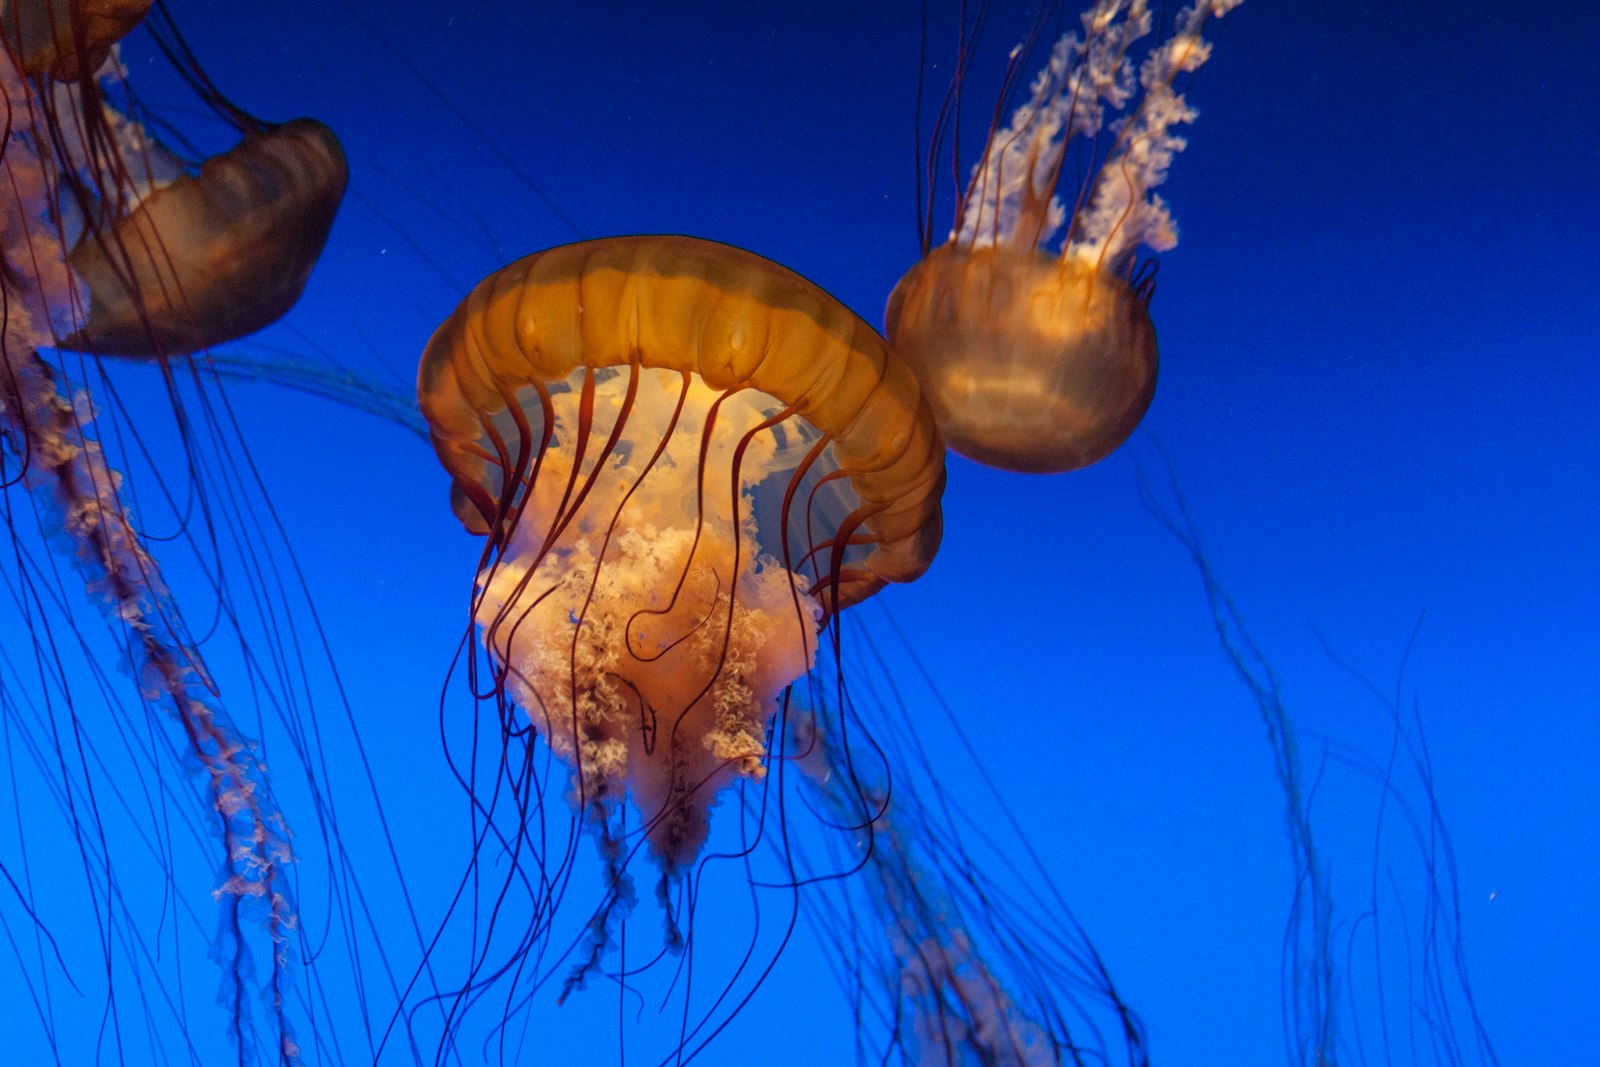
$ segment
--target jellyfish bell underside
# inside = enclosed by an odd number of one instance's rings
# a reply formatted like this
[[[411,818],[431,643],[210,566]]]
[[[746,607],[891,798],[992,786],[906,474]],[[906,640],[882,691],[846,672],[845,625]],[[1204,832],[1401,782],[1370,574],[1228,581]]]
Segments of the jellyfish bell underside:
[[[1101,460],[1120,446],[1140,423],[1154,395],[1160,357],[1146,301],[1122,279],[1077,259],[1007,244],[970,248],[953,242],[935,249],[902,278],[890,295],[885,315],[886,331],[897,352],[915,368],[949,446],[966,457],[997,468],[1028,473],[1055,473],[1079,469]]]
[[[605,370],[593,374],[593,415],[576,469],[586,371],[550,386],[553,439],[500,562],[482,575],[476,618],[495,661],[508,666],[508,692],[577,776],[573,783],[574,804],[601,812],[627,791],[651,828],[646,835],[658,860],[671,869],[692,860],[705,840],[711,802],[736,776],[762,777],[767,749],[766,724],[783,689],[813,666],[823,609],[804,576],[781,565],[764,547],[755,528],[754,497],[776,463],[795,462],[773,434],[757,429],[783,406],[751,390],[727,398],[691,376],[665,369]],[[563,524],[567,487],[588,481],[605,468],[579,511]],[[604,441],[624,422],[629,443],[605,456]],[[737,499],[728,489],[741,443]],[[704,463],[707,484],[682,477]],[[805,435],[791,434],[789,448],[809,449]]]
[[[348,180],[347,162],[335,134],[323,124],[304,117],[248,135],[235,148],[204,163],[199,172],[154,189],[130,211],[103,230],[88,228],[69,255],[69,265],[90,291],[87,319],[60,343],[63,347],[114,356],[152,358],[190,353],[243,337],[275,322],[297,302],[328,237]]]
[[[939,542],[943,445],[912,373],[865,323],[805,279],[750,252],[687,237],[635,237],[586,242],[533,255],[487,278],[431,340],[419,376],[419,394],[441,460],[454,477],[456,513],[498,549],[479,575],[474,617],[507,692],[570,770],[573,808],[601,830],[629,796],[641,815],[651,854],[667,875],[695,859],[704,843],[717,793],[734,780],[761,778],[769,751],[768,726],[788,685],[811,668],[826,615],[925,570]]]

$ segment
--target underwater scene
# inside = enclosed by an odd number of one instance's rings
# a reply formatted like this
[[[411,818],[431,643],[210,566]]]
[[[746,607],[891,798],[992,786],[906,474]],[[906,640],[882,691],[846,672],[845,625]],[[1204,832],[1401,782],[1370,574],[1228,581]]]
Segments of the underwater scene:
[[[1580,3],[1223,0],[742,4],[0,0],[6,118],[0,294],[0,501],[11,547],[0,570],[0,1060],[22,1064],[349,1064],[1484,1065],[1574,1062],[1600,1016],[1598,807],[1600,259],[1600,14]]]

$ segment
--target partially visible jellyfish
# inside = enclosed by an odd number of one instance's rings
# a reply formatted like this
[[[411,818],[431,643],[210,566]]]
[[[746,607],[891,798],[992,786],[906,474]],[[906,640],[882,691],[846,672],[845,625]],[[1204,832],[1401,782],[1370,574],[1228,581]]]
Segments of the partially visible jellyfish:
[[[1137,427],[1153,397],[1159,362],[1149,307],[1154,277],[1137,266],[1140,247],[1163,252],[1177,242],[1167,205],[1153,191],[1186,141],[1173,130],[1196,115],[1173,85],[1175,78],[1204,64],[1211,48],[1201,35],[1208,19],[1233,9],[1241,0],[1199,0],[1179,12],[1173,34],[1152,48],[1134,74],[1134,48],[1155,26],[1148,0],[1099,0],[1082,18],[1082,32],[1063,35],[1008,124],[994,128],[961,198],[948,243],[930,250],[925,226],[923,257],[895,286],[885,312],[886,333],[894,347],[918,371],[950,448],[980,462],[1008,470],[1046,473],[1079,469],[1110,455]],[[1068,206],[1057,196],[1070,148],[1081,139],[1090,155],[1086,178]],[[1017,46],[1008,85],[1030,50]]]
[[[15,67],[27,76],[45,76],[59,83],[75,82],[97,73],[115,45],[144,19],[154,0],[31,0],[9,3],[0,15],[7,51]]]
[[[298,698],[281,648],[250,649],[240,614],[265,616],[284,593],[246,576],[263,602],[249,609],[231,601],[229,566],[259,567],[260,532],[250,531],[249,474],[230,468],[215,488],[200,480],[216,441],[229,432],[214,410],[185,411],[179,396],[185,378],[200,390],[203,372],[178,358],[266,325],[294,303],[327,233],[344,186],[344,161],[331,134],[313,122],[268,127],[226,103],[173,35],[162,42],[204,97],[246,134],[243,145],[192,174],[180,159],[155,141],[136,118],[114,45],[142,18],[148,3],[12,3],[0,18],[5,39],[0,78],[8,122],[0,168],[6,193],[1,199],[0,486],[16,564],[7,591],[29,629],[42,702],[29,717],[7,696],[7,734],[24,738],[72,830],[89,892],[99,900],[107,1019],[116,1049],[130,1039],[118,1010],[117,974],[124,968],[141,975],[161,957],[132,916],[141,904],[115,867],[112,825],[139,803],[108,782],[98,796],[94,775],[119,759],[96,742],[118,737],[130,756],[159,767],[162,749],[173,748],[203,783],[208,811],[169,816],[214,834],[221,923],[210,950],[222,968],[227,1027],[241,1061],[299,1062],[300,1048],[289,1018],[288,970],[298,919],[289,886],[290,830],[277,806],[260,753],[224,707],[219,686],[148,543],[144,524],[163,510],[179,522],[168,538],[187,542],[214,597],[198,614],[218,617],[201,630],[237,636],[256,699],[293,704]],[[113,461],[106,442],[120,442],[124,463],[154,463],[118,404],[107,427],[90,381],[102,380],[99,355],[159,359],[191,483],[182,506],[157,468],[147,472],[144,514],[136,517],[127,467]],[[151,724],[130,721],[100,680],[109,721],[87,722],[93,689],[61,660],[77,644],[92,664],[92,642],[79,631],[54,567],[27,548],[30,526],[45,534],[84,581],[89,600],[104,619]],[[192,1043],[183,1000],[157,981],[140,994],[151,1041],[169,1014],[181,1042]],[[31,989],[46,1030],[53,1033],[47,966]],[[172,846],[159,827],[142,826],[142,845],[161,861]],[[188,792],[163,784],[145,789],[144,806],[165,811],[168,797]],[[49,936],[42,902],[19,888],[41,935]],[[250,1023],[258,994],[265,1004],[266,1034]],[[266,963],[258,979],[250,944],[259,937]],[[237,558],[223,556],[220,543],[238,537]],[[176,727],[170,740],[154,725],[164,720]],[[262,619],[275,643],[277,623]]]
[[[542,739],[570,770],[570,807],[599,840],[607,889],[561,995],[583,983],[613,945],[633,901],[634,858],[643,851],[653,860],[669,948],[693,952],[693,868],[707,841],[712,807],[727,786],[763,780],[782,730],[787,688],[812,667],[829,617],[892,582],[912,581],[929,565],[940,539],[943,446],[914,376],[870,327],[809,281],[750,252],[690,237],[619,237],[559,247],[524,259],[486,278],[438,330],[421,360],[419,395],[440,460],[451,475],[454,510],[469,530],[487,536],[471,608],[493,676],[473,689],[492,700],[501,749],[493,782],[471,781],[476,810],[487,820],[502,796],[524,814],[538,808],[535,741]],[[537,856],[535,917],[527,937],[542,939],[565,886],[571,843],[553,856],[528,828],[500,832],[499,850]],[[478,968],[537,972],[537,964],[485,961]]]

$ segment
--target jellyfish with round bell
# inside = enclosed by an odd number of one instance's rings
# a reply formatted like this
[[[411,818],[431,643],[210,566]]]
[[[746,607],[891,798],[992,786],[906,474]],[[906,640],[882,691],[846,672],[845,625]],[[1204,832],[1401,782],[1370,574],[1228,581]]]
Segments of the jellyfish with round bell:
[[[1154,278],[1136,257],[1140,247],[1159,252],[1175,246],[1177,234],[1166,204],[1155,192],[1185,141],[1175,130],[1197,114],[1173,88],[1174,79],[1203,65],[1211,47],[1200,35],[1210,17],[1223,15],[1240,0],[1198,0],[1178,13],[1173,33],[1151,49],[1134,72],[1135,49],[1155,24],[1147,0],[1101,0],[1082,16],[1082,30],[1062,36],[1007,125],[994,127],[958,206],[949,242],[930,251],[898,282],[886,306],[886,333],[897,352],[915,367],[951,448],[976,461],[1007,470],[1047,473],[1079,469],[1108,456],[1137,428],[1154,395],[1159,355],[1149,308]],[[1070,145],[1087,146],[1089,176],[1069,209],[1057,195]],[[1021,46],[1012,53],[1013,69],[1029,51]]]
[[[526,810],[537,804],[523,769],[538,737],[567,765],[571,808],[599,837],[614,903],[631,901],[627,862],[642,849],[660,870],[659,898],[701,853],[719,793],[736,781],[761,781],[773,746],[768,733],[789,685],[811,668],[827,619],[891,582],[910,581],[927,568],[940,540],[944,448],[914,374],[868,325],[811,282],[751,252],[686,236],[593,240],[531,255],[483,280],[430,340],[420,365],[419,398],[438,456],[451,477],[455,512],[469,531],[486,535],[471,611],[491,668],[501,719],[500,783]],[[597,917],[590,963],[605,944],[610,905]]]

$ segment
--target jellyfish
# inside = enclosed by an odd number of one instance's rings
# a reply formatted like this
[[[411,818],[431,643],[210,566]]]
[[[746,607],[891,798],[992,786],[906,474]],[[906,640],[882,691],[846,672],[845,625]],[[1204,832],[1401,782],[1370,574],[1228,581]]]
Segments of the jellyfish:
[[[68,257],[69,266],[90,292],[89,309],[80,327],[61,341],[62,346],[106,355],[149,358],[189,354],[244,337],[280,319],[299,298],[329,234],[349,174],[335,134],[319,121],[303,118],[280,124],[252,122],[239,146],[203,163],[197,176],[182,175],[149,191],[137,205],[106,228],[90,228]]]
[[[1197,114],[1172,86],[1177,76],[1200,68],[1211,52],[1201,34],[1209,19],[1235,8],[1240,0],[1199,0],[1178,12],[1175,33],[1151,49],[1134,76],[1133,51],[1155,24],[1147,0],[1100,0],[1081,17],[1082,32],[1062,36],[1007,125],[994,128],[964,190],[948,242],[930,251],[900,279],[889,297],[884,321],[891,344],[917,370],[950,448],[977,461],[1007,470],[1050,473],[1079,469],[1110,455],[1136,428],[1153,398],[1158,368],[1158,347],[1149,311],[1154,276],[1137,264],[1140,247],[1162,252],[1176,245],[1176,230],[1165,202],[1153,192],[1186,142],[1175,130]],[[1069,207],[1057,196],[1069,149],[1079,138],[1095,147],[1088,178]],[[1018,45],[1013,65],[1029,51]]]
[[[32,0],[8,5],[0,15],[8,52],[23,75],[46,75],[60,83],[76,81],[99,70],[115,44],[143,21],[154,0]]]
[[[238,640],[256,702],[297,700],[282,649],[248,644],[242,614],[265,616],[277,595],[257,586],[258,607],[240,607],[232,583],[253,584],[270,573],[252,559],[264,538],[241,525],[254,519],[247,472],[208,488],[203,479],[229,429],[209,399],[190,411],[179,397],[188,384],[203,390],[203,371],[179,357],[264,325],[292,304],[326,233],[345,181],[337,141],[317,123],[249,124],[243,145],[193,174],[138,121],[118,57],[117,40],[139,22],[148,3],[8,5],[0,80],[9,125],[0,163],[5,191],[1,213],[0,480],[15,565],[5,585],[29,632],[42,702],[26,710],[17,664],[7,661],[7,731],[23,737],[67,822],[96,911],[105,961],[107,1040],[125,1050],[141,1014],[154,1041],[156,1018],[171,1016],[189,1044],[183,997],[157,976],[142,992],[165,1003],[120,1009],[115,977],[124,970],[155,977],[161,954],[133,917],[143,902],[116,868],[120,828],[137,807],[159,812],[188,788],[147,784],[142,803],[93,777],[117,761],[116,749],[158,766],[170,751],[200,784],[205,810],[170,809],[166,828],[135,819],[126,835],[164,864],[179,828],[212,836],[218,921],[209,949],[220,965],[228,1034],[242,1061],[300,1062],[289,1000],[290,947],[300,925],[288,874],[295,853],[261,753],[226,706],[202,645],[222,632]],[[185,503],[176,504],[146,442],[130,429],[97,356],[153,356],[161,367],[190,482]],[[79,575],[89,602],[104,619],[144,722],[108,690],[89,639],[65,604],[61,573],[29,548],[32,525]],[[199,607],[204,629],[193,630],[149,543],[150,524],[167,512],[179,527],[160,535],[193,551],[214,601]],[[220,113],[243,125],[243,114],[220,97],[176,36],[169,52]],[[53,942],[42,899],[6,871],[35,923],[37,943]],[[30,984],[36,1009],[49,1026],[50,964]],[[264,1031],[252,1022],[258,997],[265,1009]],[[192,903],[182,898],[182,913],[199,924]],[[65,664],[78,654],[88,662],[80,671]]]
[[[433,336],[421,361],[418,394],[438,456],[451,476],[453,509],[468,530],[486,536],[471,609],[492,669],[490,684],[503,751],[492,793],[480,782],[472,791],[485,812],[503,791],[528,810],[533,740],[542,739],[571,772],[567,800],[598,839],[610,895],[592,919],[589,946],[562,989],[566,995],[592,971],[633,901],[630,860],[642,848],[656,864],[668,946],[681,949],[693,934],[672,903],[706,844],[712,808],[729,785],[765,778],[788,687],[812,667],[829,618],[892,582],[908,582],[926,570],[940,541],[943,446],[915,378],[874,331],[815,285],[751,252],[686,236],[612,238],[559,247],[523,259],[483,280]],[[548,864],[540,877],[560,884]]]
[[[63,247],[71,283],[52,287],[82,303],[77,285],[88,291],[88,307],[54,308],[57,346],[107,356],[165,358],[191,354],[243,337],[277,320],[296,302],[326,241],[349,176],[338,138],[324,124],[304,118],[278,124],[258,120],[219,94],[168,21],[175,41],[162,43],[209,105],[243,135],[238,146],[202,163],[198,172],[108,102],[99,85],[120,74],[115,65],[102,69],[117,39],[138,23],[149,3],[110,3],[12,7],[7,16],[17,75],[31,79],[27,91],[19,80],[10,99],[23,111],[16,127],[38,172],[21,176],[37,222],[48,218],[56,233],[41,236]]]

